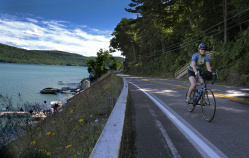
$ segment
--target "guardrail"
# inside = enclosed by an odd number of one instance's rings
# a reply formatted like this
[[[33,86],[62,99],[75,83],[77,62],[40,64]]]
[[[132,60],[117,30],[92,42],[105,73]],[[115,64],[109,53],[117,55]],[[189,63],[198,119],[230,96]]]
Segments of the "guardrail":
[[[90,158],[118,158],[121,152],[121,145],[123,133],[124,123],[125,118],[126,106],[128,94],[128,85],[127,80],[123,78],[124,85],[121,93],[110,116],[98,140],[90,156]]]

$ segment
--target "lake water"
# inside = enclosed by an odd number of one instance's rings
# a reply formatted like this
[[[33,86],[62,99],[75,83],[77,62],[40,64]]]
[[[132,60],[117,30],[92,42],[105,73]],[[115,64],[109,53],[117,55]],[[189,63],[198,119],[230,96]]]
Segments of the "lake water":
[[[80,80],[84,78],[89,76],[87,69],[87,67],[77,66],[65,66],[43,65],[19,64],[0,63],[0,95],[5,96],[7,95],[11,99],[13,107],[17,107],[17,104],[23,105],[25,102],[30,104],[35,103],[39,103],[44,104],[45,100],[47,103],[47,107],[50,108],[50,102],[56,100],[61,100],[61,101],[65,100],[71,96],[71,94],[65,94],[61,93],[55,94],[41,94],[40,90],[47,87],[53,87],[58,88],[67,87],[70,85],[59,85],[57,81],[62,81],[70,83],[80,83]],[[0,110],[6,106],[4,105],[0,105]]]

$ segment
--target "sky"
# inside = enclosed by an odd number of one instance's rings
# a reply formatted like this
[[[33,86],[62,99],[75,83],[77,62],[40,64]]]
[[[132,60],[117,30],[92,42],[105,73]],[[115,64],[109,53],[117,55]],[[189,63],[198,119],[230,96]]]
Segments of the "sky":
[[[111,34],[114,30],[117,24],[124,18],[137,18],[136,14],[129,13],[125,11],[131,1],[132,0],[0,0],[0,43],[30,50],[56,50],[65,51],[71,53],[75,53],[86,56],[95,56],[100,49],[109,50],[109,42],[112,37]],[[120,56],[122,52],[118,52],[111,54],[114,56]]]

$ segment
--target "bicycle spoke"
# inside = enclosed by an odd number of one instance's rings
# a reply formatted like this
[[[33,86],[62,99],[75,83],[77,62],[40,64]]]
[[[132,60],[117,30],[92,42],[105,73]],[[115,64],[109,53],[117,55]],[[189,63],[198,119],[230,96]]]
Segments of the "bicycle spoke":
[[[212,91],[207,89],[205,92],[204,96],[202,100],[202,114],[205,120],[209,122],[210,121],[213,119],[216,111],[216,102]]]

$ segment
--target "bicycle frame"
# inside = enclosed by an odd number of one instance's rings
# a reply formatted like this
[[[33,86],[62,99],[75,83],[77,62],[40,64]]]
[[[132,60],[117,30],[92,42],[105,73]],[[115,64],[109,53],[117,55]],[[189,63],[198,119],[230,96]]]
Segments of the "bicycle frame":
[[[202,110],[202,115],[206,121],[210,122],[214,117],[216,109],[216,103],[214,95],[212,91],[208,89],[207,88],[207,81],[203,79],[204,80],[200,83],[197,83],[196,85],[193,92],[191,92],[191,98],[192,102],[187,102],[187,108],[189,112],[191,112],[195,109],[196,105],[200,105]],[[212,85],[216,80],[218,76],[218,74],[217,73],[213,73],[213,76],[215,76],[214,81],[213,80]],[[199,79],[202,78],[201,76],[197,75],[196,78],[196,82],[198,82]],[[200,86],[198,85],[202,85],[202,89],[198,90],[197,86]],[[188,89],[186,94],[186,98],[189,91],[189,89]],[[198,73],[199,75],[199,72]]]
[[[203,82],[201,83],[197,83],[196,87],[195,88],[194,90],[195,92],[199,89],[196,88],[197,86],[202,85],[203,85],[203,86],[202,90],[197,92],[197,97],[195,97],[193,101],[194,101],[195,105],[196,103],[197,105],[200,100],[203,94],[206,89],[206,83],[204,79],[203,78]],[[196,82],[198,82],[198,81],[200,77],[201,76],[197,76],[196,78]]]
[[[198,96],[199,97],[195,97],[193,100],[193,101],[197,106],[198,104],[198,103],[203,95],[207,88],[206,85],[207,87],[206,81],[203,79],[202,78],[203,82],[201,83],[197,83],[196,87],[195,86],[194,92],[195,91],[199,89],[195,88],[200,85],[203,85],[203,87],[201,91],[201,93],[198,92],[200,91],[197,92]],[[213,74],[215,77],[214,81],[210,84],[214,84],[214,83],[216,80],[218,76],[217,73],[213,73]],[[201,78],[200,74],[199,76],[198,74],[196,77],[196,82],[198,82],[199,78]],[[198,73],[199,75],[199,70]]]

